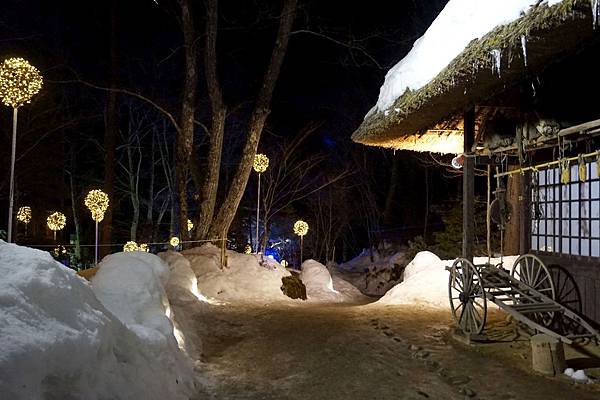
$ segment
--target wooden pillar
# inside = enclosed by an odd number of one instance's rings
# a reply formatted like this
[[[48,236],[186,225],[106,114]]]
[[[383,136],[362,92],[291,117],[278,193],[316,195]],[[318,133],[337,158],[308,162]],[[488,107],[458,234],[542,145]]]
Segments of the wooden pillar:
[[[517,255],[522,254],[520,249],[522,238],[521,231],[523,220],[521,205],[523,196],[523,187],[522,182],[523,176],[519,172],[511,175],[507,177],[506,192],[506,201],[510,211],[510,217],[506,224],[506,228],[504,238],[504,255]],[[518,168],[517,166],[509,166],[509,171]]]
[[[475,160],[473,156],[472,148],[474,143],[475,119],[475,113],[473,108],[464,113],[464,152],[463,175],[463,236],[462,257],[472,260],[474,253],[474,210],[475,206],[474,189],[474,168]]]
[[[520,254],[525,254],[529,252],[531,247],[530,238],[530,203],[531,199],[530,186],[531,173],[527,172],[521,176],[521,192],[519,198],[519,204],[520,238],[519,250]]]

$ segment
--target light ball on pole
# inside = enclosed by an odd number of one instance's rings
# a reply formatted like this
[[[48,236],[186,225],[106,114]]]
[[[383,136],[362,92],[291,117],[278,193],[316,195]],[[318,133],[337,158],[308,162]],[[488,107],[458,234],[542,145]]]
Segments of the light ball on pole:
[[[31,207],[27,206],[23,206],[18,209],[17,216],[17,220],[23,223],[27,224],[31,221],[32,213]]]
[[[254,160],[253,165],[253,169],[260,174],[260,173],[264,173],[267,169],[269,165],[269,161],[268,157],[264,154],[256,154]]]
[[[66,223],[66,216],[60,212],[55,212],[51,214],[50,214],[47,219],[47,225],[49,229],[55,232],[61,230],[65,227]]]
[[[99,222],[103,220],[104,214],[108,208],[109,204],[109,199],[108,195],[101,190],[96,189],[90,191],[86,196],[84,203],[89,210],[92,214],[93,221]]]
[[[299,220],[295,222],[293,229],[295,234],[302,237],[303,236],[307,234],[309,228],[308,224],[304,221],[303,220]]]
[[[11,107],[16,108],[30,102],[31,98],[41,90],[43,83],[43,79],[38,69],[33,66],[27,61],[22,58],[10,58],[5,60],[0,66],[0,95],[4,104]]]
[[[138,251],[139,248],[137,243],[134,241],[127,241],[123,247],[123,251],[125,252],[129,252]]]
[[[171,237],[169,242],[171,246],[175,248],[176,247],[180,244],[180,239],[176,236],[172,236],[174,237]]]

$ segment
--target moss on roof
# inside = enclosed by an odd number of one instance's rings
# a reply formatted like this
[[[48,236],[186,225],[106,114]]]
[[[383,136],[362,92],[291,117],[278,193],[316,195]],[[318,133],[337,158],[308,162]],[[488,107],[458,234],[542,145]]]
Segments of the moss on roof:
[[[523,16],[509,24],[495,28],[480,39],[473,40],[452,62],[429,83],[417,91],[407,90],[386,112],[370,113],[351,138],[356,142],[376,146],[399,148],[403,137],[419,134],[444,121],[448,116],[459,114],[468,108],[500,91],[506,86],[523,80],[527,74],[540,71],[562,53],[572,50],[581,44],[583,38],[588,38],[597,34],[593,28],[590,0],[566,0],[550,7],[543,3],[533,7]],[[502,66],[498,75],[492,72],[494,61],[491,55],[493,50],[500,50],[502,55]],[[527,65],[525,65],[522,48],[522,37],[527,38]]]

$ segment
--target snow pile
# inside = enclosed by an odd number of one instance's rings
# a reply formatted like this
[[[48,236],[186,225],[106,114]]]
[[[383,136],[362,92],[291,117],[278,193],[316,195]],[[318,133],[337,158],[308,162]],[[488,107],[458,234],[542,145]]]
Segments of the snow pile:
[[[204,313],[210,312],[209,307],[212,304],[219,304],[215,299],[209,299],[200,292],[198,288],[198,281],[196,276],[191,268],[189,261],[181,254],[173,251],[160,253],[159,257],[166,262],[170,269],[169,278],[165,288],[170,303],[172,316],[171,317],[175,328],[175,332],[178,343],[191,358],[197,360],[201,358],[202,349],[198,326],[198,321],[202,320]]]
[[[442,260],[434,254],[427,251],[423,251],[418,253],[412,261],[407,266],[404,272],[404,280],[386,293],[377,303],[382,304],[414,304],[427,306],[435,308],[449,308],[448,288],[449,274],[445,268],[452,265],[455,260]],[[517,256],[503,257],[504,267],[510,269]],[[475,257],[475,264],[482,264],[487,262],[487,257]],[[493,258],[489,261],[495,265],[500,262],[500,258]]]
[[[181,357],[168,322],[158,316],[162,305],[161,292],[147,275],[155,276],[158,282],[162,274],[159,264],[149,258],[140,261],[138,255],[131,257],[113,257],[105,266],[122,262],[133,266],[140,274],[135,279],[151,285],[146,293],[133,289],[139,295],[153,302],[147,306],[129,296],[119,298],[124,285],[112,291],[109,282],[116,284],[112,274],[99,272],[103,295],[122,319],[129,321],[136,331],[130,330],[98,300],[88,283],[69,269],[54,260],[48,253],[0,241],[0,377],[0,394],[7,399],[73,398],[84,399],[130,399],[134,398],[155,399],[186,399],[192,393],[191,368]]]
[[[510,23],[518,18],[534,4],[536,0],[450,0],[422,37],[417,40],[408,55],[388,71],[383,85],[380,90],[379,98],[374,111],[379,112],[387,110],[391,107],[396,99],[403,95],[407,89],[414,91],[423,87],[439,74],[452,60],[462,52],[471,41],[481,37],[496,27]],[[551,6],[562,0],[550,0],[546,3]]]
[[[165,369],[164,374],[175,384],[169,390],[174,392],[178,381],[186,381],[191,380],[191,376],[182,376],[181,372],[189,368],[188,361],[179,349],[179,345],[183,346],[184,339],[180,332],[174,329],[171,319],[173,315],[165,289],[170,273],[168,265],[156,255],[140,251],[124,252],[108,255],[100,262],[98,271],[92,280],[92,289],[100,302],[145,343],[145,350],[161,367]]]
[[[582,383],[593,383],[594,381],[588,377],[587,376],[584,371],[585,370],[575,370],[572,368],[567,368],[564,372],[565,375],[573,379],[574,381]]]
[[[357,302],[364,301],[365,298],[357,288],[334,273],[333,277],[324,265],[314,260],[308,260],[303,262],[300,277],[306,287],[308,300],[319,302]]]
[[[190,266],[197,278],[197,284],[199,291],[209,298],[228,301],[255,301],[259,302],[284,301],[291,300],[281,292],[282,277],[291,275],[282,266],[272,260],[265,258],[263,265],[260,264],[261,260],[260,256],[249,254],[242,254],[227,250],[227,267],[221,270],[221,250],[214,245],[208,244],[197,248],[186,250],[181,253],[189,262]]]
[[[351,260],[338,266],[338,270],[347,281],[351,283],[363,293],[367,295],[378,296],[385,294],[388,290],[401,281],[403,268],[405,264],[405,255],[403,251],[397,251],[391,248],[371,251],[365,248],[358,256]]]

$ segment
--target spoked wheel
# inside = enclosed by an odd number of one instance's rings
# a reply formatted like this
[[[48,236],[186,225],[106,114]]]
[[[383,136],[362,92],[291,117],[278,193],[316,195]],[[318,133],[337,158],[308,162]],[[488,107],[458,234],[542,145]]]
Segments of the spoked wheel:
[[[530,254],[525,254],[516,259],[511,270],[511,276],[519,280],[523,283],[529,286],[535,290],[554,300],[556,299],[554,281],[549,270],[541,260],[537,256]],[[535,321],[547,327],[552,324],[554,317],[554,312],[542,312],[531,314]],[[520,300],[523,303],[529,303],[528,299],[521,297]]]
[[[566,269],[559,265],[549,265],[548,268],[552,276],[556,291],[556,296],[555,301],[579,315],[582,313],[582,300],[579,288],[574,278]],[[557,314],[552,328],[563,335],[575,335],[584,333],[585,330],[577,323],[571,319],[565,318],[563,314]]]
[[[450,306],[455,320],[457,324],[465,334],[480,334],[484,328],[487,315],[487,305],[482,281],[479,273],[471,262],[466,259],[459,258],[453,264],[450,270],[449,285],[449,294]]]

